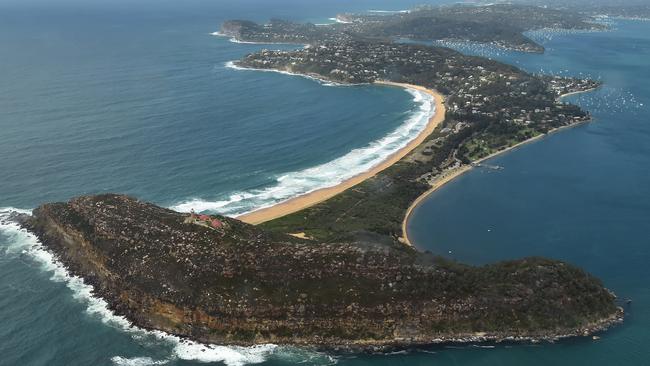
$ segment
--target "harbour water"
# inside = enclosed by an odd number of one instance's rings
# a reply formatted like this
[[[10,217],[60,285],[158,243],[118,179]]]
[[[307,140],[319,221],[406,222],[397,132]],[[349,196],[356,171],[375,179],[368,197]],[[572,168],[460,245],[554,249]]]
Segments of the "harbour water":
[[[300,0],[222,2],[112,1],[89,3],[69,0],[53,5],[47,1],[7,1],[0,4],[0,173],[0,207],[30,209],[39,204],[88,193],[123,192],[173,208],[188,202],[225,213],[237,213],[269,203],[274,196],[259,193],[288,188],[289,194],[326,184],[335,169],[362,169],[369,156],[361,153],[342,161],[351,152],[379,146],[375,153],[388,153],[388,146],[376,145],[422,112],[422,103],[402,90],[375,86],[333,87],[300,77],[230,69],[225,63],[265,47],[291,48],[295,46],[237,44],[211,34],[225,18],[246,18],[263,21],[274,16],[322,23],[342,11],[403,10],[420,2],[369,1],[313,3]],[[634,299],[626,324],[603,335],[601,341],[575,340],[554,345],[434,347],[389,355],[332,355],[271,345],[249,348],[209,346],[183,342],[171,336],[132,329],[124,319],[113,316],[79,279],[69,277],[33,237],[4,222],[0,228],[0,365],[185,365],[205,363],[291,365],[295,364],[396,365],[642,364],[650,355],[645,349],[650,313],[642,308],[650,302],[647,284],[650,237],[646,223],[650,220],[649,126],[644,119],[650,99],[646,60],[650,51],[650,23],[619,21],[616,32],[560,35],[546,41],[547,55],[500,54],[501,58],[532,71],[583,73],[604,79],[606,86],[600,91],[571,98],[593,112],[596,122],[558,134],[494,160],[504,171],[474,170],[433,195],[415,214],[409,228],[414,241],[421,247],[474,264],[530,255],[543,255],[569,260],[600,276],[617,294]],[[299,175],[308,170],[321,181]],[[0,221],[8,210],[0,209]]]
[[[481,53],[518,66],[529,71],[599,78],[605,83],[598,91],[567,97],[567,101],[578,103],[593,114],[593,122],[557,133],[490,160],[486,164],[503,166],[504,170],[474,169],[434,193],[415,210],[408,226],[410,239],[421,249],[448,256],[465,263],[481,264],[527,256],[543,256],[561,259],[578,265],[597,276],[622,299],[632,299],[624,325],[604,334],[599,341],[584,340],[537,347],[533,350],[498,348],[487,352],[486,365],[509,364],[506,360],[528,365],[556,364],[577,365],[644,365],[650,358],[648,349],[650,317],[650,287],[647,282],[650,274],[647,264],[650,259],[650,125],[650,69],[646,66],[650,55],[650,23],[641,21],[616,20],[611,32],[560,34],[549,32],[539,34],[548,50],[544,55],[529,55],[473,46],[460,46],[464,52]]]

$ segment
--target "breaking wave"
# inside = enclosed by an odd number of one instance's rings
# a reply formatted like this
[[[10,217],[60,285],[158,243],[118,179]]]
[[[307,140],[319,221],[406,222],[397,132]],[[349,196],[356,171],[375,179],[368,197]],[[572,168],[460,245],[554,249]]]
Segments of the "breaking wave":
[[[121,366],[141,366],[162,365],[167,364],[170,360],[155,360],[149,357],[139,357],[129,358],[118,356],[110,358],[114,365]]]
[[[337,17],[332,17],[327,19],[337,23],[344,24],[351,24],[352,22],[342,20]]]
[[[104,324],[128,333],[134,341],[144,346],[148,344],[158,346],[163,344],[171,350],[166,359],[157,360],[150,357],[131,357],[115,356],[110,359],[114,365],[129,366],[164,365],[173,360],[188,360],[206,363],[219,362],[229,366],[240,366],[261,363],[272,357],[282,359],[295,358],[315,364],[329,364],[336,363],[336,359],[318,352],[312,352],[269,344],[246,347],[203,344],[187,340],[159,331],[149,331],[133,326],[125,317],[114,314],[109,308],[107,301],[93,296],[93,287],[84,283],[82,278],[70,274],[60,261],[41,244],[37,237],[25,230],[15,223],[9,220],[9,215],[13,212],[29,214],[30,210],[10,208],[0,208],[0,237],[5,248],[0,254],[9,256],[16,255],[27,255],[44,271],[51,274],[51,281],[63,283],[72,291],[74,299],[84,304],[88,314],[100,320]]]
[[[267,72],[278,73],[286,75],[296,76],[306,78],[317,82],[322,85],[329,86],[346,86],[363,85],[361,84],[347,84],[339,83],[321,78],[317,76],[297,73],[281,70],[271,69],[253,68],[243,67],[236,65],[234,61],[229,61],[225,63],[225,68],[230,68],[235,70],[246,71],[254,71]]]
[[[206,211],[231,216],[238,216],[255,210],[272,206],[298,196],[306,194],[321,189],[335,186],[375,167],[404,147],[424,130],[435,111],[435,104],[433,98],[428,94],[415,89],[406,89],[412,96],[416,107],[408,118],[393,131],[382,138],[372,142],[364,147],[355,149],[340,157],[329,162],[302,170],[287,173],[277,176],[273,185],[264,188],[231,193],[218,200],[207,200],[200,198],[194,198],[173,205],[171,209],[182,212],[189,212],[193,210],[199,212]],[[230,62],[229,67],[238,68]]]

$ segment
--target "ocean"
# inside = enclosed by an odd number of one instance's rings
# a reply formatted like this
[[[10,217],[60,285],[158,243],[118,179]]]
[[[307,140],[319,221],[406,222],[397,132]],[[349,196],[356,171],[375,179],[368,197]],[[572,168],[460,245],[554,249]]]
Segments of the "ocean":
[[[3,0],[0,4],[0,220],[11,209],[29,210],[44,202],[59,201],[83,194],[119,191],[172,208],[205,210],[235,215],[337,182],[345,176],[364,169],[396,149],[404,137],[413,136],[430,111],[424,98],[395,88],[372,86],[332,86],[302,77],[229,68],[228,62],[263,48],[290,49],[301,46],[240,44],[212,35],[224,19],[245,18],[260,21],[278,17],[324,24],[341,11],[404,10],[422,1],[260,1],[93,1],[63,0],[59,2]],[[603,90],[570,98],[593,112],[596,121],[552,136],[493,160],[506,168],[500,172],[474,170],[437,192],[416,211],[408,231],[419,247],[477,264],[530,255],[542,255],[569,260],[600,276],[608,287],[633,300],[626,324],[606,333],[598,342],[578,340],[536,346],[484,345],[434,347],[389,355],[332,355],[272,345],[247,348],[202,345],[130,327],[125,319],[114,316],[79,278],[70,278],[34,237],[5,222],[0,224],[0,365],[187,365],[211,363],[233,366],[258,363],[272,365],[315,364],[369,365],[418,364],[464,365],[573,364],[643,364],[650,356],[644,349],[650,312],[642,309],[650,300],[645,262],[650,259],[647,222],[650,218],[648,126],[644,119],[650,95],[646,62],[650,48],[650,23],[617,21],[615,32],[582,34],[538,34],[549,50],[545,55],[525,55],[466,45],[465,52],[482,52],[535,72],[581,73],[604,79]]]

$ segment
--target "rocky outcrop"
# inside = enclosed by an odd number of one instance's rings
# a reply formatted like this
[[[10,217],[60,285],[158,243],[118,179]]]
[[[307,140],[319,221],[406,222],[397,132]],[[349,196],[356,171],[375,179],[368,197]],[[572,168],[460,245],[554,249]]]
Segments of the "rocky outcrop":
[[[530,258],[481,267],[470,267],[388,244],[358,243],[317,243],[289,236],[269,233],[233,219],[216,217],[220,224],[214,227],[196,224],[185,215],[122,195],[101,195],[76,198],[69,202],[43,205],[21,220],[72,271],[94,286],[96,294],[107,300],[114,311],[125,316],[138,326],[161,330],[205,342],[246,345],[260,343],[361,347],[422,344],[455,340],[530,340],[589,334],[603,329],[621,319],[621,311],[614,305],[614,297],[598,280],[581,270],[562,262],[539,258]]]
[[[255,23],[250,21],[242,20],[230,20],[224,22],[221,26],[220,33],[226,36],[232,36],[230,37],[241,38],[242,30],[247,29],[255,30],[261,28]]]

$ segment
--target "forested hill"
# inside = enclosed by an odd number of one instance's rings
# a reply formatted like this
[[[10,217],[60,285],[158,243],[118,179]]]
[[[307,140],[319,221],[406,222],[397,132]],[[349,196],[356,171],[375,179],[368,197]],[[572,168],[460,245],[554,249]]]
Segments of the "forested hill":
[[[613,296],[599,280],[579,269],[559,261],[531,258],[480,267],[464,266],[403,247],[399,248],[377,242],[363,245],[348,243],[316,243],[267,232],[257,227],[220,216],[195,216],[175,212],[122,195],[106,195],[80,197],[64,203],[46,204],[35,210],[32,216],[19,216],[18,220],[37,235],[45,246],[74,273],[93,285],[96,294],[107,300],[111,309],[141,327],[157,329],[209,343],[247,345],[264,343],[371,348],[375,346],[404,346],[450,341],[503,340],[552,340],[567,336],[580,336],[601,330],[620,320],[622,313],[615,305]]]
[[[572,11],[562,11],[542,7],[519,5],[502,5],[480,6],[457,5],[453,6],[422,7],[411,11],[385,15],[351,14],[341,14],[337,16],[338,24],[318,26],[311,24],[300,24],[275,19],[263,25],[247,21],[236,20],[224,22],[221,32],[242,41],[267,42],[283,42],[309,44],[325,42],[338,42],[354,40],[390,40],[402,38],[422,40],[453,40],[489,43],[506,48],[529,52],[544,52],[543,47],[527,37],[523,33],[529,30],[544,28],[584,30],[604,29],[603,25],[593,23],[588,16]]]

